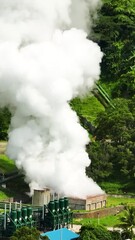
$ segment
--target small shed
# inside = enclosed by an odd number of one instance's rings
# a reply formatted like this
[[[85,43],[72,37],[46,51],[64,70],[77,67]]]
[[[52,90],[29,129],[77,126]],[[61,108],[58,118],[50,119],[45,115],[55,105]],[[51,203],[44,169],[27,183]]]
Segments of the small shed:
[[[41,236],[46,236],[50,239],[48,240],[74,240],[78,239],[80,235],[75,233],[70,230],[66,228],[62,228],[60,229],[59,229],[51,231],[44,233],[41,234]]]

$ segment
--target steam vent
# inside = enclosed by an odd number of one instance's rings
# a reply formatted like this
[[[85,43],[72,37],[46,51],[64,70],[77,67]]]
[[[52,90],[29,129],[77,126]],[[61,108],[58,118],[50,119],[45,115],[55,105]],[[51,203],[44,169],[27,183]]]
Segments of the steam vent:
[[[85,199],[72,197],[68,197],[69,201],[69,205],[70,209],[79,210],[93,210],[102,208],[106,206],[106,194],[100,194],[102,195],[89,196],[86,198]],[[46,188],[41,190],[34,189],[34,194],[32,198],[32,205],[41,206],[45,205],[49,203],[49,201],[53,200],[58,199],[63,196],[56,193],[54,193],[52,194],[50,189],[48,188]]]

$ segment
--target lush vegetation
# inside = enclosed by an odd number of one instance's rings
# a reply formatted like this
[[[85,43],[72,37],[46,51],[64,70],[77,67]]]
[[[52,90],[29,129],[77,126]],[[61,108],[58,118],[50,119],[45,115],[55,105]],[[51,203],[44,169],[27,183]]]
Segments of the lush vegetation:
[[[92,95],[90,94],[86,96],[87,97],[79,98],[75,98],[71,103],[71,107],[76,110],[77,113],[80,118],[81,122],[88,131],[91,132],[90,123],[94,125],[98,114],[103,111],[104,111],[104,106]]]
[[[23,176],[18,178],[12,179],[12,181],[8,181],[6,184],[6,188],[0,186],[0,201],[2,201],[8,199],[12,197],[17,197],[21,196],[21,197],[29,199],[29,198],[26,193],[27,192],[29,192],[29,186],[24,182],[24,178]],[[9,159],[6,155],[2,154],[0,154],[0,180],[4,178],[2,177],[6,177],[6,174],[12,174],[12,172],[14,173],[17,169],[15,165],[13,160]]]
[[[97,41],[101,47],[101,48],[104,53],[102,64],[102,72],[101,77],[103,82],[109,83],[113,83],[112,88],[112,97],[119,97],[130,98],[134,95],[135,87],[135,49],[134,45],[135,41],[135,0],[118,0],[120,1],[112,0],[104,0],[103,3],[104,3],[99,13],[99,16],[97,24],[94,30],[96,33],[96,37],[93,39]]]
[[[135,207],[135,199],[134,198],[124,197],[118,197],[108,196],[107,199],[107,207],[109,207],[121,205],[127,205],[131,206],[134,205]]]
[[[23,227],[22,227],[16,230],[12,237],[11,236],[10,240],[39,240],[40,232],[35,228],[30,228],[25,226]]]
[[[124,215],[120,217],[120,224],[118,224],[119,227],[123,229],[123,231],[122,236],[126,238],[126,239],[128,238],[133,239],[135,236],[133,229],[135,228],[135,207],[131,206],[126,206],[126,208],[123,214]]]
[[[5,154],[0,154],[0,173],[4,173],[3,174],[7,172],[11,172],[15,170],[16,168],[16,167],[13,160],[9,159]]]
[[[2,110],[0,107],[0,140],[7,140],[8,137],[8,133],[7,133],[9,126],[11,115],[7,108],[3,108]]]
[[[119,99],[114,101],[115,105],[114,109],[107,108],[104,112],[97,117],[97,127],[95,132],[96,140],[89,144],[87,147],[88,152],[92,160],[92,164],[87,168],[87,172],[88,176],[92,176],[95,180],[99,182],[104,181],[111,181],[115,180],[124,182],[131,181],[129,182],[134,182],[135,178],[135,166],[134,162],[135,156],[135,140],[134,136],[135,120],[135,113],[134,109],[135,98],[131,100]],[[122,190],[126,192],[126,188]]]
[[[88,225],[83,225],[81,228],[80,235],[80,239],[83,240],[89,240],[87,239],[96,240],[113,240],[118,239],[116,240],[121,240],[121,237],[119,233],[117,232],[112,232],[108,230],[104,227],[102,225],[92,224],[86,224]]]
[[[101,104],[94,95],[90,94],[84,98],[78,99],[80,98],[75,99],[71,102],[71,106],[77,113],[80,119],[82,126],[86,128],[92,140],[90,144],[87,147],[87,151],[92,161],[91,165],[86,170],[86,174],[91,177],[101,185],[106,192],[113,193],[135,193],[134,183],[135,185],[135,112],[135,99],[134,95],[135,89],[135,49],[134,45],[135,41],[135,1],[131,0],[103,0],[102,8],[99,11],[99,16],[95,23],[92,36],[93,40],[99,44],[104,54],[103,60],[101,66],[101,75],[100,84],[109,94],[112,99],[114,108],[113,106],[108,104]],[[10,119],[10,115],[7,109],[5,108],[0,110],[0,140],[6,140]]]
[[[81,223],[81,225],[92,224],[99,224],[106,227],[114,227],[117,225],[115,224],[120,224],[119,216],[122,216],[122,212],[121,214],[115,215],[113,215],[102,217],[99,216],[99,218],[88,218],[78,219],[74,219],[74,224],[80,225]]]
[[[112,98],[114,107],[110,105],[106,106],[104,111],[99,111],[94,122],[95,126],[91,143],[87,146],[87,150],[92,162],[90,166],[86,170],[87,175],[91,177],[107,190],[111,193],[117,192],[118,193],[125,193],[123,192],[135,193],[134,183],[135,185],[135,129],[135,99],[134,95],[135,89],[135,49],[134,45],[135,41],[135,1],[129,0],[122,0],[118,1],[114,0],[103,0],[104,4],[99,12],[99,16],[94,29],[93,39],[98,42],[104,54],[103,60],[101,66],[101,70],[102,68],[100,83],[108,92]],[[89,120],[86,114],[84,115],[83,111],[78,111],[79,106],[75,106],[76,111],[83,116],[89,121]],[[110,187],[102,183],[106,182],[110,183]],[[116,185],[120,187],[117,190]],[[83,121],[82,125],[86,126]],[[82,118],[79,119],[82,123]],[[114,187],[114,189],[110,188]]]
[[[107,239],[108,240],[115,240],[135,239],[135,233],[134,235],[133,229],[135,226],[135,207],[131,206],[127,206],[124,211],[116,216],[108,216],[100,219],[84,219],[82,222],[83,225],[82,226],[80,232],[80,236],[81,240],[89,239],[94,240],[96,239],[101,240]],[[108,231],[106,227],[104,226],[113,226],[115,230],[116,231]],[[121,229],[121,232],[119,232],[118,227]]]

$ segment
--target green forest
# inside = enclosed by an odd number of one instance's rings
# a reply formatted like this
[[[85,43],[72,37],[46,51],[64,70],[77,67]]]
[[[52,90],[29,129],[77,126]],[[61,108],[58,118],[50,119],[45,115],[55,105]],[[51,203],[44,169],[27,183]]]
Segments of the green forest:
[[[134,94],[135,90],[135,0],[122,0],[118,1],[114,0],[104,0],[104,3],[99,11],[98,16],[99,16],[94,25],[93,34],[93,40],[98,43],[101,49],[104,54],[101,66],[101,74],[99,83],[108,95],[109,101],[105,104],[104,99],[90,95],[82,99],[74,99],[71,104],[78,114],[82,125],[88,130],[91,137],[91,143],[86,147],[91,160],[91,165],[86,170],[87,175],[97,181],[104,188],[109,191],[120,192],[134,192],[135,176],[135,98]]]
[[[98,18],[93,20],[93,29],[92,34],[89,38],[98,43],[104,55],[101,64],[101,73],[99,82],[93,91],[89,93],[85,97],[73,99],[70,104],[73,110],[75,110],[80,120],[81,125],[88,130],[91,141],[86,147],[88,153],[91,160],[91,164],[86,170],[86,174],[91,177],[104,189],[108,192],[126,193],[124,192],[134,193],[135,175],[135,94],[134,96],[135,88],[135,0],[104,0],[102,6],[98,12]],[[0,109],[0,140],[8,141],[8,130],[11,116],[7,108]]]

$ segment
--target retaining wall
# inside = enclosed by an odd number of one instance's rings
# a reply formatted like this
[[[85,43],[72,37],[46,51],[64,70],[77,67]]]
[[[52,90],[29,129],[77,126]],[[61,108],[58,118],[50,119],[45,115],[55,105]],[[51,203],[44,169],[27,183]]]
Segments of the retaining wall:
[[[118,207],[105,208],[103,209],[90,212],[78,213],[74,213],[73,216],[75,218],[98,218],[110,215],[115,215],[122,211],[124,208],[124,206],[116,206]]]

